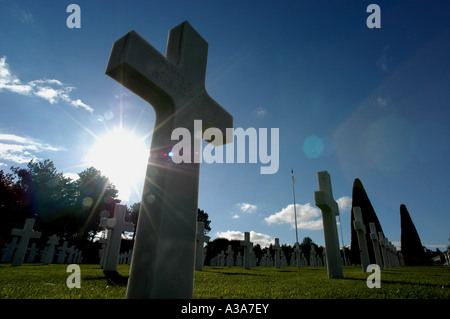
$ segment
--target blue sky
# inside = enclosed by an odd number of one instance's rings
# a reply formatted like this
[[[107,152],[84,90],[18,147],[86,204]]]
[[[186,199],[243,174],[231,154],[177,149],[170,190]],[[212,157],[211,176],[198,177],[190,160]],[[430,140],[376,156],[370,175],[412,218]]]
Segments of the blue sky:
[[[199,206],[208,213],[212,222],[211,237],[243,238],[244,231],[252,231],[253,241],[265,245],[278,236],[281,243],[294,244],[292,184],[290,170],[294,168],[300,239],[309,235],[317,244],[324,245],[320,210],[314,205],[314,191],[318,190],[317,171],[326,170],[330,172],[335,200],[339,199],[344,244],[350,245],[350,212],[352,185],[355,178],[361,179],[387,237],[398,246],[400,241],[400,204],[406,204],[424,245],[432,249],[445,247],[448,243],[450,221],[448,207],[449,180],[450,60],[450,3],[445,1],[313,1],[127,1],[4,1],[0,2],[0,169],[8,171],[10,166],[25,166],[30,159],[52,159],[59,170],[71,176],[94,164],[118,186],[125,204],[131,204],[140,200],[147,153],[154,123],[153,107],[104,74],[113,42],[134,29],[164,55],[169,29],[187,19],[209,44],[206,86],[208,93],[233,116],[235,128],[279,128],[279,171],[272,175],[260,175],[260,164],[201,164]],[[73,2],[81,7],[81,29],[68,29],[66,7]],[[381,7],[381,29],[368,29],[366,8],[372,2]]]

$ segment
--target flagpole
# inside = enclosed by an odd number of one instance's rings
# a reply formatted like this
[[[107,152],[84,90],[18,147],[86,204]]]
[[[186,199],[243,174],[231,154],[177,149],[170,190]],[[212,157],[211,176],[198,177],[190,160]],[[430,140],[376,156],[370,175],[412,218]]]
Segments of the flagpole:
[[[296,242],[298,242],[298,237],[297,220],[296,210],[295,195],[295,186],[294,188],[295,183],[295,179],[293,173],[293,169],[291,169],[292,180],[293,184],[293,190],[294,208],[295,225],[296,235]]]

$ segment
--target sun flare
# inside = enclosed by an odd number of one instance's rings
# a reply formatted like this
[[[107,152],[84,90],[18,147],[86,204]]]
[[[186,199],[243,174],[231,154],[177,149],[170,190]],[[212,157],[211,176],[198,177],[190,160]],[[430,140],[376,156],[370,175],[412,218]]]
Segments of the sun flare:
[[[87,164],[95,167],[113,183],[119,191],[119,198],[123,201],[128,201],[133,191],[139,194],[141,190],[137,187],[144,181],[146,165],[148,158],[149,148],[144,142],[143,138],[136,137],[133,133],[125,131],[121,129],[116,129],[99,138],[85,157],[85,161]]]

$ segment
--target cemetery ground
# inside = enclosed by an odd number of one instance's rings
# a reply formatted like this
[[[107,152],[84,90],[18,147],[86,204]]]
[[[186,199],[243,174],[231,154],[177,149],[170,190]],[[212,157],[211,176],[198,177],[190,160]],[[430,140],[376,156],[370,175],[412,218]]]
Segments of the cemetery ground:
[[[443,266],[401,267],[381,270],[381,288],[368,288],[367,279],[370,274],[361,272],[361,267],[344,266],[344,280],[328,279],[326,267],[284,267],[280,269],[263,267],[255,267],[247,271],[241,267],[217,267],[205,266],[202,271],[195,271],[194,299],[450,299],[450,267]],[[26,264],[20,267],[11,267],[11,264],[0,264],[0,299],[124,299],[126,295],[126,282],[130,265],[118,265],[118,272],[123,278],[122,282],[113,282],[107,279],[99,265],[91,264],[80,264],[81,272],[81,288],[68,288],[66,282],[70,273],[66,272],[67,264],[54,264],[50,265],[36,264]]]

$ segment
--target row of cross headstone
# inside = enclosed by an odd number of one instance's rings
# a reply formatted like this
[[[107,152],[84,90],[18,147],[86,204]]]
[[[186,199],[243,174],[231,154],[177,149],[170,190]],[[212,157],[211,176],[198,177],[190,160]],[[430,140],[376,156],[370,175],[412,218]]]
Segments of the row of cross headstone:
[[[295,253],[291,255],[290,266],[297,267],[311,266],[316,267],[326,266],[326,260],[324,263],[318,254],[316,255],[314,246],[311,246],[311,251],[309,261],[307,259],[301,251],[297,244]],[[210,265],[213,266],[230,267],[234,266],[241,267],[243,266],[243,257],[240,252],[238,252],[236,258],[233,258],[233,252],[230,244],[226,252],[223,251],[219,254],[210,260]],[[274,258],[268,251],[264,254],[258,264],[263,267],[274,267],[279,268],[289,266],[284,252],[276,248],[279,247],[279,239],[275,237],[275,245],[273,246],[276,251]],[[253,249],[250,252],[250,268],[256,266],[257,262]],[[297,258],[299,258],[299,262],[297,262]]]
[[[64,241],[62,246],[58,246],[58,250],[54,249],[59,245],[60,239],[56,234],[49,237],[47,242],[47,246],[39,252],[35,242],[29,247],[29,243],[31,239],[38,239],[41,237],[41,233],[33,230],[35,219],[31,218],[27,218],[23,229],[12,229],[11,235],[14,236],[11,242],[6,244],[2,251],[2,257],[1,262],[6,263],[12,262],[12,266],[20,266],[24,263],[27,252],[28,252],[28,256],[25,260],[29,263],[36,262],[38,255],[40,256],[39,261],[45,264],[49,264],[55,262],[55,257],[57,263],[81,263],[82,259],[82,252],[74,245],[68,248],[68,242]]]
[[[401,252],[398,252],[393,244],[386,238],[384,236],[382,232],[376,232],[376,227],[374,223],[369,223],[371,244],[373,248],[375,257],[376,264],[382,269],[385,268],[404,266],[404,260]],[[359,247],[360,247],[360,253],[361,265],[364,272],[366,272],[367,268],[370,263],[369,258],[368,244],[366,238],[366,228],[363,222],[362,213],[360,207],[354,207],[353,209],[354,219],[353,226],[357,234]]]

